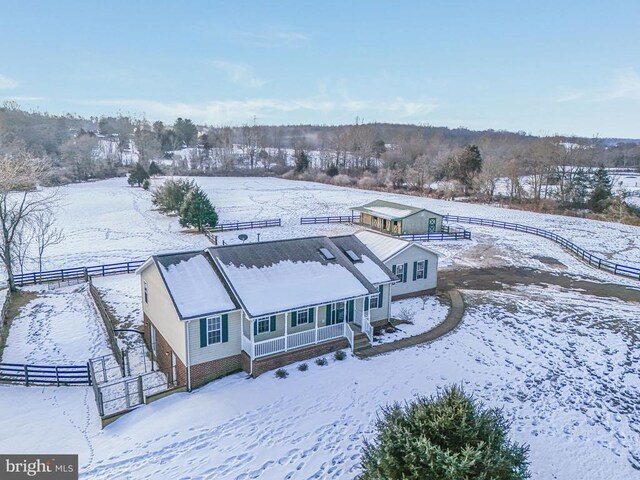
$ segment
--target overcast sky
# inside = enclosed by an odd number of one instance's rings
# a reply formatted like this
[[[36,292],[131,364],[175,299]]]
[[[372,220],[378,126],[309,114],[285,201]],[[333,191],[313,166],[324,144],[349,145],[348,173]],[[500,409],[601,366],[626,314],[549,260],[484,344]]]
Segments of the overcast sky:
[[[476,129],[502,129],[540,134],[568,134],[640,138],[640,1],[393,1],[178,1],[0,1],[0,100],[14,99],[24,108],[60,113],[98,115],[119,112],[169,121],[181,116],[212,125],[249,123],[274,124],[308,123],[325,124],[351,123],[358,117],[367,121],[429,124]]]

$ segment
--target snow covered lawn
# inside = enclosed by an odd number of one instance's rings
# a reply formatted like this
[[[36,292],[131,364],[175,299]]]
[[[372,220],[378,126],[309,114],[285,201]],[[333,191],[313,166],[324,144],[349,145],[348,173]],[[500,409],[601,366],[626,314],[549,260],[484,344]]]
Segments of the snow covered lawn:
[[[383,331],[379,335],[374,338],[374,343],[386,343],[395,341],[404,338],[421,334],[431,330],[445,319],[449,311],[449,307],[441,302],[439,298],[434,296],[430,296],[424,299],[424,303],[422,298],[413,298],[400,300],[392,302],[391,309],[391,314],[397,329],[395,332],[390,333]],[[414,316],[410,319],[411,323],[399,323],[398,320],[405,316],[404,312]]]
[[[0,396],[0,429],[25,433],[0,439],[0,451],[43,451],[57,444],[60,452],[79,452],[82,476],[90,479],[215,478],[236,479],[259,478],[355,478],[363,439],[370,436],[379,406],[423,394],[431,394],[444,385],[457,382],[491,406],[504,407],[506,416],[513,420],[513,439],[530,444],[533,478],[547,479],[624,480],[638,477],[640,458],[640,365],[638,304],[552,287],[524,287],[503,291],[463,291],[469,307],[458,331],[433,343],[361,361],[349,355],[345,361],[338,362],[328,355],[329,365],[322,368],[309,360],[307,373],[288,365],[289,377],[280,381],[269,371],[254,381],[241,374],[226,377],[190,394],[176,394],[136,410],[100,432],[91,395],[82,388],[15,389],[3,386]],[[27,425],[37,425],[42,433],[34,437]],[[29,408],[29,421],[24,421],[25,408]]]
[[[87,285],[77,285],[49,291],[45,288],[33,288],[29,290],[37,293],[37,297],[22,307],[19,314],[12,322],[2,359],[6,363],[19,363],[53,365],[84,365],[90,358],[105,355],[110,353],[106,331],[87,291]]]

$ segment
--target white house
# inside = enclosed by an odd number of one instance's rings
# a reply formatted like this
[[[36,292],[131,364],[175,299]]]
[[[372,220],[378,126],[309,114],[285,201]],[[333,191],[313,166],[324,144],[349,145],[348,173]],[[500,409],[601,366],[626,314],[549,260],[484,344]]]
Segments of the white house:
[[[412,242],[396,237],[366,230],[361,230],[354,235],[395,274],[399,277],[400,281],[391,285],[392,300],[402,298],[435,293],[437,285],[438,254],[419,243]]]
[[[271,369],[347,347],[355,350],[372,344],[374,325],[389,322],[391,299],[396,284],[404,284],[402,291],[408,293],[412,286],[420,295],[426,288],[426,277],[407,281],[408,265],[425,261],[429,252],[422,248],[396,249],[393,257],[403,264],[403,268],[388,267],[375,252],[390,237],[368,232],[382,238],[376,244],[371,237],[362,237],[373,244],[373,250],[357,235],[305,238],[212,247],[205,250],[152,256],[140,268],[145,338],[161,367],[175,383],[191,388],[229,373],[242,370],[254,376]],[[435,268],[437,264],[429,255],[425,268]],[[411,243],[400,240],[404,246]]]

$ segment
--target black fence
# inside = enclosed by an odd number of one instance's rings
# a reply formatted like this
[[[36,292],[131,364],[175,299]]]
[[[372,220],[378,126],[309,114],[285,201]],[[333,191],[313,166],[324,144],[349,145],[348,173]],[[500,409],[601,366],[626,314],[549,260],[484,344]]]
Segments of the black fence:
[[[37,272],[20,274],[16,274],[14,278],[16,285],[21,286],[58,281],[64,281],[74,279],[82,279],[87,280],[91,276],[104,276],[118,274],[132,273],[145,262],[143,260],[134,261],[84,267],[78,267]]]
[[[640,267],[631,266],[612,262],[594,255],[565,238],[556,234],[542,229],[514,223],[471,217],[445,215],[444,220],[451,222],[456,222],[500,228],[537,235],[548,239],[558,244],[586,263],[593,267],[621,276],[640,280]]]
[[[422,242],[425,241],[435,241],[458,240],[471,240],[471,232],[466,230],[460,230],[462,231],[444,232],[437,233],[417,234],[406,234],[398,235],[398,237],[406,240]]]
[[[359,216],[324,216],[322,217],[304,217],[300,218],[300,224],[304,225],[311,224],[318,224],[341,223],[355,223],[359,220]]]
[[[22,364],[0,363],[0,382],[28,385],[54,385],[58,386],[77,385],[91,385],[91,378],[88,365],[65,366],[32,365]]]
[[[279,218],[277,219],[260,220],[256,221],[240,222],[220,224],[213,228],[207,229],[209,233],[210,232],[218,232],[238,230],[251,229],[273,227],[281,227],[281,219]]]
[[[625,197],[640,197],[640,190],[635,190],[637,191],[628,191],[625,193]]]

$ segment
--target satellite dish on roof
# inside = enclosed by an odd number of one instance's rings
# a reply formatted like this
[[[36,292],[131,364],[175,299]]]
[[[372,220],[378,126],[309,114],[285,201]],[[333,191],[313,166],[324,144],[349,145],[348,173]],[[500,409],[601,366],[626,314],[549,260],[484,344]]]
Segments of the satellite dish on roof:
[[[245,234],[241,234],[239,235],[238,236],[239,240],[242,240],[240,241],[245,242],[248,238],[249,237]]]

